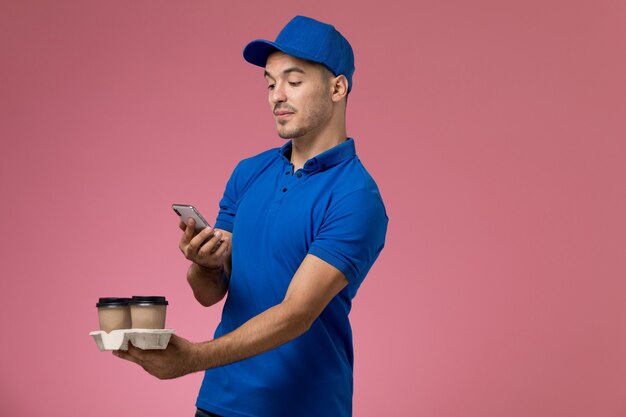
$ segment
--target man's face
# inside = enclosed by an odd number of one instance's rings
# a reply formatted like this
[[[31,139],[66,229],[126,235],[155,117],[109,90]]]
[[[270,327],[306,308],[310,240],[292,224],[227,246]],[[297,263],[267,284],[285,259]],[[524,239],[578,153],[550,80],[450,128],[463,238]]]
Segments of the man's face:
[[[287,55],[281,52],[275,52],[268,57],[265,69],[265,77],[268,84],[268,100],[275,119],[278,135],[284,139],[301,137],[319,132],[328,124],[332,116],[331,81],[332,74],[322,66]]]

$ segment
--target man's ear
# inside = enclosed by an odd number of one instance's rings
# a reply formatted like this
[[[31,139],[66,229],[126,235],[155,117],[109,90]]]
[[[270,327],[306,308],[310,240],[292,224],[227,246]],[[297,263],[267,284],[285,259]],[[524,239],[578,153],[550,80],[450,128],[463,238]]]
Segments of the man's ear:
[[[348,80],[344,75],[340,75],[331,79],[332,83],[332,101],[337,102],[341,101],[348,93]]]

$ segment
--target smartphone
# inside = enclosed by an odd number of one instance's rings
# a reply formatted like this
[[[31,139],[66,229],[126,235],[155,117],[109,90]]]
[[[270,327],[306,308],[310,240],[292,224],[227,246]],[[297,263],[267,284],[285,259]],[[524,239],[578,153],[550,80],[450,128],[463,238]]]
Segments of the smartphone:
[[[194,219],[195,223],[195,233],[197,234],[205,228],[210,226],[208,222],[204,218],[197,210],[194,206],[190,205],[182,204],[171,204],[174,211],[181,219],[186,225],[189,218]]]

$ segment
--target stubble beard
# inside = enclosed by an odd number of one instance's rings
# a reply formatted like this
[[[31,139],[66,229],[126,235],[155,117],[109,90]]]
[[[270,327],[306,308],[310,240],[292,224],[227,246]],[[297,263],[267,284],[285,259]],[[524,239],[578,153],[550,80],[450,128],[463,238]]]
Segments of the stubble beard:
[[[297,127],[290,129],[283,125],[280,125],[279,121],[279,126],[277,132],[279,136],[283,139],[289,139],[301,137],[307,133],[307,129],[303,127]]]
[[[302,121],[302,123],[298,126],[288,127],[289,122],[296,122],[295,120],[279,121],[277,123],[277,134],[283,139],[292,139],[301,137],[312,131],[321,127],[330,116],[329,114],[325,114],[324,107],[321,102],[319,105],[314,107],[309,117]]]

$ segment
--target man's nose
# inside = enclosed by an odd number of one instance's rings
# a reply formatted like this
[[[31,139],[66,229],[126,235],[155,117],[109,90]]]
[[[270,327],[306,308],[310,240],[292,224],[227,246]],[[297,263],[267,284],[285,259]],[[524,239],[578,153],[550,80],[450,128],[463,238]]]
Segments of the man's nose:
[[[278,103],[285,102],[287,98],[283,87],[281,85],[277,84],[276,84],[270,93],[270,99],[274,104]]]

